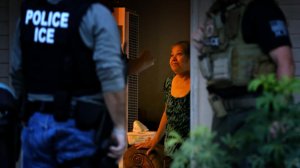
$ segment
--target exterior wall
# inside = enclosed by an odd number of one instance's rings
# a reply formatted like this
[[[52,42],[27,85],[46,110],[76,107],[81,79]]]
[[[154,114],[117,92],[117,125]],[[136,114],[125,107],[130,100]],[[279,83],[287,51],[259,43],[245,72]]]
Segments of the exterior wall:
[[[298,0],[280,0],[279,2],[280,6],[285,14],[286,16],[289,27],[289,31],[291,36],[291,40],[293,45],[293,50],[294,58],[296,66],[296,76],[299,77],[300,75],[300,13],[299,15],[300,7],[300,1]],[[300,102],[300,95],[298,94],[296,95],[295,96],[295,100],[296,102]]]
[[[192,45],[191,50],[191,76],[192,80],[191,87],[191,127],[192,129],[199,125],[199,124],[202,125],[206,126],[210,128],[212,120],[212,111],[209,103],[207,98],[208,94],[206,88],[206,81],[202,76],[200,71],[198,57],[196,51],[196,50]],[[193,33],[196,32],[199,27],[203,24],[205,17],[205,13],[212,2],[212,0],[191,0],[191,37],[189,38],[193,39]]]
[[[9,4],[9,0],[0,0],[0,82],[4,82],[8,84],[9,82],[8,78],[9,66],[9,9],[8,11]]]
[[[14,34],[16,25],[16,21],[19,13],[20,0],[0,0],[0,82],[5,82],[3,83],[9,84],[9,58],[12,41]]]

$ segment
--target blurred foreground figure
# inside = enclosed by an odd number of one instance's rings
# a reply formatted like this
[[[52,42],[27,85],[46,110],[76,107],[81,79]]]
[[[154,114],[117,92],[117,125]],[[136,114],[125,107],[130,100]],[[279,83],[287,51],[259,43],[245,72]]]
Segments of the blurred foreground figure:
[[[121,59],[121,52],[118,28],[113,17],[108,9],[100,3],[90,0],[26,0],[22,2],[20,23],[19,22],[12,54],[11,70],[12,84],[16,92],[17,98],[22,100],[22,118],[24,125],[21,136],[22,142],[23,168],[58,167],[85,167],[89,168],[98,167],[117,167],[117,162],[123,154],[126,145],[125,130],[125,80],[124,65]]]

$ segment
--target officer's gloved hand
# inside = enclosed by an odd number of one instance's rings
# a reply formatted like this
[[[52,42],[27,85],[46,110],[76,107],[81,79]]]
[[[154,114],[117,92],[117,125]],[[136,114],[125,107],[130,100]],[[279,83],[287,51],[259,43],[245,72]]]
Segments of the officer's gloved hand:
[[[126,135],[125,128],[117,128],[115,127],[112,132],[112,142],[109,148],[108,156],[117,160],[119,160],[125,151],[126,146],[127,144],[127,140]]]
[[[281,123],[282,122],[274,121],[269,128],[269,132],[271,137],[272,138],[274,139],[278,137],[278,135],[283,134],[287,131],[287,130],[286,126]]]
[[[199,53],[203,47],[203,45],[202,41],[204,37],[204,26],[200,26],[196,31],[192,33],[192,43],[195,48],[196,48]],[[200,55],[200,53],[197,54]]]

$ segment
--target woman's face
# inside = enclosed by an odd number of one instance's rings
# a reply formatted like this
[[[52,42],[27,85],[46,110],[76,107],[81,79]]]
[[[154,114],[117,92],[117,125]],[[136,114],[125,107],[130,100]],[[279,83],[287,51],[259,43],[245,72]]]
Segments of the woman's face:
[[[175,74],[182,74],[189,73],[190,71],[190,61],[188,57],[189,56],[186,56],[183,48],[179,45],[174,45],[171,51],[170,59],[169,63],[172,70]]]

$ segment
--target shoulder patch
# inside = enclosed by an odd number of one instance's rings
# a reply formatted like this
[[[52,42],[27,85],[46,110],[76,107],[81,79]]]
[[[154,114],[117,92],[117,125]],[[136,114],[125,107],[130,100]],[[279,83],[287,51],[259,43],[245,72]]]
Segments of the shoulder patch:
[[[271,27],[271,29],[275,35],[275,37],[279,37],[286,36],[288,35],[288,31],[285,23],[283,22],[285,21],[279,20],[273,20],[269,22]]]

